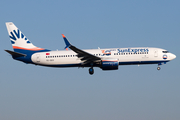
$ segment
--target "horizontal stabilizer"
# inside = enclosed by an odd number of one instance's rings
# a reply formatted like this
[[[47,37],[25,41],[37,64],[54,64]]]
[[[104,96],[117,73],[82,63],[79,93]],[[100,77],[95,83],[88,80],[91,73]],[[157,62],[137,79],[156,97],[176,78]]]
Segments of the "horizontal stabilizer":
[[[13,56],[14,57],[23,57],[24,56],[25,57],[27,55],[20,53],[8,50],[4,50]]]

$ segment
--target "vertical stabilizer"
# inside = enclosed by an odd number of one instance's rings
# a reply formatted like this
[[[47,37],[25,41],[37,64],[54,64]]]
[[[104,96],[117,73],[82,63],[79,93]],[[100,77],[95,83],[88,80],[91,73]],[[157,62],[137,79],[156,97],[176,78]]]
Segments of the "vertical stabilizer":
[[[8,32],[12,45],[13,49],[16,51],[17,49],[22,50],[28,50],[35,51],[44,50],[43,48],[39,48],[33,45],[21,31],[11,22],[6,22],[6,25]]]

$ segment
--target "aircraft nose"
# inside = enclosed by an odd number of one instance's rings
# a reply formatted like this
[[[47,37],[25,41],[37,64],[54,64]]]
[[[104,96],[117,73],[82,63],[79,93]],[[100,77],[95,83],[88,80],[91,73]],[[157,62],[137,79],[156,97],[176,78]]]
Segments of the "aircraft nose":
[[[172,54],[171,53],[171,58],[172,60],[176,58],[176,55]]]

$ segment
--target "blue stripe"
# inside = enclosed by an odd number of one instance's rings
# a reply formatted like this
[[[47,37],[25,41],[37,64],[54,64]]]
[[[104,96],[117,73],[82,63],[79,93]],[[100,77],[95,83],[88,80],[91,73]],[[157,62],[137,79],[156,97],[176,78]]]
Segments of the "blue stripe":
[[[11,43],[14,44],[15,44],[15,42],[11,40]]]
[[[161,63],[168,62],[170,61],[140,61],[142,62],[136,61],[138,62],[135,61],[133,62],[119,62],[119,65],[130,65],[145,64],[156,64]],[[80,63],[78,64],[63,64],[49,65],[41,65],[39,66],[53,67],[91,67],[91,65],[90,64],[82,65]],[[100,67],[99,64],[94,64],[93,68],[94,67]]]
[[[14,30],[13,30],[17,37],[18,38],[20,38],[20,34],[19,29],[18,31],[17,29],[18,33]]]
[[[21,34],[21,38],[24,38],[24,34],[22,32]]]
[[[130,65],[143,64],[157,64],[166,62],[170,62],[166,60],[167,61],[164,60],[162,61],[141,61],[127,62],[119,62],[119,65]]]
[[[79,64],[63,64],[59,65],[61,64],[57,65],[40,65],[40,66],[53,67],[81,67],[81,66],[80,62]],[[88,65],[88,67],[89,67],[89,66]]]
[[[11,39],[16,40],[16,38],[12,32],[10,32],[11,36],[9,36]]]
[[[30,63],[34,64],[31,59],[32,54],[39,52],[47,52],[51,51],[46,49],[44,50],[40,50],[34,51],[26,50],[18,49],[14,49],[14,51],[19,53],[26,54],[26,56],[24,57],[16,57],[12,56],[14,60],[15,59],[26,63]]]

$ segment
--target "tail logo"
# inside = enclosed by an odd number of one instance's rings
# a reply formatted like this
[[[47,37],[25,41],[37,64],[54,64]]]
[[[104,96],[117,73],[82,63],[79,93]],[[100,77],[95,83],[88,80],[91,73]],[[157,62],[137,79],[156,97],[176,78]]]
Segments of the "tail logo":
[[[9,36],[11,40],[11,43],[14,44],[16,43],[14,42],[18,39],[21,39],[26,41],[26,43],[31,43],[24,35],[18,28],[16,32],[16,30],[12,30],[14,31],[10,32],[10,36]]]

